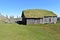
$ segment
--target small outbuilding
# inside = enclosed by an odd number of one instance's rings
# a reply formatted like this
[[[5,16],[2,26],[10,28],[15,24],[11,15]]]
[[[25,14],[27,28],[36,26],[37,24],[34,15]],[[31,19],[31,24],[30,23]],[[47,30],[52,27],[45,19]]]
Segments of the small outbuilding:
[[[52,23],[56,24],[57,20],[57,15],[55,14],[51,11],[46,10],[34,9],[28,9],[30,10],[26,10],[22,11],[22,22],[25,24],[47,24],[50,23],[48,24]]]

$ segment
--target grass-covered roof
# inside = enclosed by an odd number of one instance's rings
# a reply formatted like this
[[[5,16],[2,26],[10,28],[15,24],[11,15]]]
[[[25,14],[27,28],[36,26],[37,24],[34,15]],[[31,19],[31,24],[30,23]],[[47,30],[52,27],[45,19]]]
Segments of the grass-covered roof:
[[[23,12],[25,17],[28,18],[41,18],[45,16],[58,16],[51,11],[38,9],[31,9],[29,10],[24,10]]]

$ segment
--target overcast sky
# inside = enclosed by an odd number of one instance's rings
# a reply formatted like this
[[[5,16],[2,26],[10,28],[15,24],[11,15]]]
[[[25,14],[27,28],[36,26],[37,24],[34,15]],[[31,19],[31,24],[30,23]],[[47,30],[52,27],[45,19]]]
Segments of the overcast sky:
[[[44,9],[52,11],[59,16],[60,16],[60,0],[0,0],[0,13],[2,13],[4,15],[8,15],[9,16],[13,15],[14,17],[18,16],[22,16],[21,15],[22,10],[29,9]]]

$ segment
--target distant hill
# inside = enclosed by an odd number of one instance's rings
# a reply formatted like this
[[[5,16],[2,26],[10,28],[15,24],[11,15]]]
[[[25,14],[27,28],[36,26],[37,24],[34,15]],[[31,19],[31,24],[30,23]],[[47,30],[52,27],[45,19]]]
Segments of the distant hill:
[[[6,21],[6,17],[1,14],[0,15],[0,23],[1,21],[4,22]]]

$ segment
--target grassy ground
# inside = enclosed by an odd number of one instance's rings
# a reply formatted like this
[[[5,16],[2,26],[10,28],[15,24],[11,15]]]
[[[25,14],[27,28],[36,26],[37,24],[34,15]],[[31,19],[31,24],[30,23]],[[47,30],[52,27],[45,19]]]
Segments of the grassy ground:
[[[30,25],[24,25],[12,24],[8,24],[2,23],[4,24],[0,24],[0,40],[60,40],[60,23],[54,24],[44,24]]]

